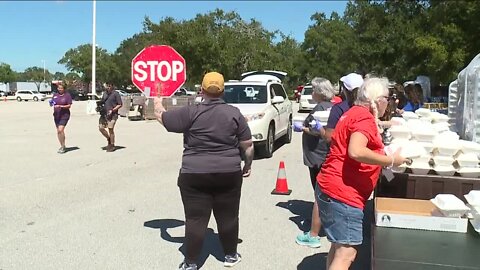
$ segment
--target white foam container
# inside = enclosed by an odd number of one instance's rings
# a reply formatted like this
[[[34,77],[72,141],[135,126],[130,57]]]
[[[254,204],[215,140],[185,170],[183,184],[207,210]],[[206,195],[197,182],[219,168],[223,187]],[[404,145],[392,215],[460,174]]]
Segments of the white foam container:
[[[420,108],[416,110],[415,113],[416,114],[422,117],[430,117],[432,113],[429,109],[424,108]]]
[[[428,163],[419,163],[415,164],[412,164],[410,167],[410,168],[414,174],[421,175],[427,175],[432,168],[431,167]]]
[[[411,164],[428,164],[432,158],[432,156],[430,155],[421,155],[421,156],[413,158],[412,159],[413,163]]]
[[[467,213],[470,209],[470,208],[465,205],[459,198],[452,194],[438,194],[436,197],[430,200],[446,217],[460,217]]]
[[[476,218],[474,219],[470,219],[470,222],[475,231],[480,234],[480,218]]]
[[[434,169],[437,174],[443,176],[453,176],[455,174],[456,170],[452,165],[448,166],[435,166]]]
[[[449,119],[449,117],[447,115],[436,112],[432,112],[430,115],[431,118],[434,123],[448,123]]]
[[[298,122],[296,123],[302,123],[302,125],[305,120],[305,117],[303,116],[295,116],[292,118],[292,122],[294,123]]]
[[[460,168],[457,172],[463,177],[472,178],[476,178],[480,177],[480,168],[472,168],[466,167],[464,168]]]
[[[433,157],[433,160],[435,164],[435,166],[450,166],[453,164],[454,160],[453,156],[445,156],[437,155]]]
[[[404,173],[407,167],[405,164],[403,164],[397,167],[392,167],[392,171],[396,173]]]
[[[412,131],[412,135],[417,141],[422,142],[432,142],[438,134],[438,133],[434,131],[429,129],[425,129],[421,130],[417,129],[417,130]]]
[[[479,160],[477,155],[473,153],[468,153],[466,154],[462,153],[457,156],[456,160],[461,168],[474,168],[478,167],[479,163]]]
[[[312,114],[313,118],[321,122],[327,122],[330,114],[330,111],[316,111],[316,112]]]
[[[471,153],[480,154],[480,144],[479,144],[475,142],[463,140],[459,140],[460,147],[462,152],[465,153]]]
[[[480,206],[480,190],[471,190],[469,193],[464,195],[465,198],[470,205],[475,206]]]
[[[392,126],[397,125],[404,125],[406,124],[406,120],[404,118],[400,117],[392,117],[390,121],[392,124]]]
[[[403,118],[408,121],[410,119],[419,119],[419,116],[413,112],[407,111],[405,111],[402,115]]]
[[[394,128],[397,127],[403,127],[407,128],[404,126],[392,126],[389,130],[390,133],[394,139],[407,139],[407,140],[411,138],[411,134],[410,130],[406,129]]]
[[[434,154],[438,155],[449,156],[453,156],[458,153],[460,149],[460,145],[457,140],[453,139],[454,138],[442,137],[437,137],[433,142],[435,149],[436,147],[436,151]]]
[[[418,144],[422,146],[428,153],[432,153],[435,148],[433,144],[434,143],[428,142],[418,142]]]

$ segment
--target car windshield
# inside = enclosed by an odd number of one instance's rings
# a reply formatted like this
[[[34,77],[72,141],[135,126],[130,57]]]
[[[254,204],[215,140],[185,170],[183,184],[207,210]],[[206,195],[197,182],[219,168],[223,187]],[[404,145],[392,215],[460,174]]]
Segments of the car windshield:
[[[266,86],[256,85],[226,85],[224,93],[224,99],[226,103],[237,104],[254,103],[252,104],[267,103],[267,91]]]
[[[313,89],[312,87],[305,87],[302,91],[302,95],[312,95]]]

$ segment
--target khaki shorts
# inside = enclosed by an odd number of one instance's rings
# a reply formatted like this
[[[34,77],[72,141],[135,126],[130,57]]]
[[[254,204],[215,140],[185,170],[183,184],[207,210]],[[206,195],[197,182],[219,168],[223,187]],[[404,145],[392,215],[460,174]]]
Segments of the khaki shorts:
[[[117,117],[112,117],[112,119],[108,119],[108,121],[106,117],[100,117],[99,120],[99,128],[106,128],[113,129],[116,123],[117,119]]]

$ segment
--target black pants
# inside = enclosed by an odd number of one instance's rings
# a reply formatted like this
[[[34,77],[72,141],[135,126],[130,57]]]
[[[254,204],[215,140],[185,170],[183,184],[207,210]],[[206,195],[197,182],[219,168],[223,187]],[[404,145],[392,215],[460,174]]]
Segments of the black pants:
[[[178,180],[184,209],[186,222],[185,229],[186,261],[189,263],[195,263],[200,254],[208,224],[212,210],[217,223],[219,237],[225,254],[230,255],[235,254],[237,250],[239,226],[239,206],[242,182],[242,171],[227,173],[206,173],[198,174],[180,173]]]
[[[319,166],[315,165],[314,167],[309,167],[310,177],[311,182],[313,189],[314,191],[316,186],[317,181],[316,178],[321,169],[321,165]]]

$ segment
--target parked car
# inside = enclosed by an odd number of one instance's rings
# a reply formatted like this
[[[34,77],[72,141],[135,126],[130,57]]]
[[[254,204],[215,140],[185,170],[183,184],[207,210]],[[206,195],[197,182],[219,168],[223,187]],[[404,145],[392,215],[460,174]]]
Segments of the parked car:
[[[288,98],[281,80],[285,77],[287,73],[278,71],[255,71],[242,74],[242,81],[229,81],[225,83],[224,99],[227,103],[240,109],[246,120],[251,130],[252,136],[256,150],[261,156],[269,157],[273,156],[274,142],[278,140],[282,140],[286,143],[290,143],[292,136],[292,103]]]
[[[92,93],[89,93],[87,94],[88,100],[101,100],[103,93],[104,92],[96,92],[94,96]]]
[[[87,100],[88,98],[87,94],[83,91],[81,91],[74,89],[67,90],[70,94],[73,100],[78,101],[83,100]]]
[[[117,89],[118,90],[114,90],[119,93],[119,95],[123,97],[124,96],[130,96],[130,94],[123,90]]]
[[[318,104],[313,99],[312,95],[313,89],[311,85],[308,85],[304,87],[301,93],[299,104],[299,111],[310,111]]]
[[[187,95],[188,96],[192,96],[196,95],[196,92],[195,91],[191,91],[186,88],[183,87],[179,89],[173,94],[176,96],[183,96]]]
[[[28,101],[28,100],[39,101],[39,100],[43,101],[46,99],[46,95],[44,94],[39,93],[38,91],[28,90],[17,90],[15,94],[15,96],[16,100],[20,102],[21,101],[23,100]]]

